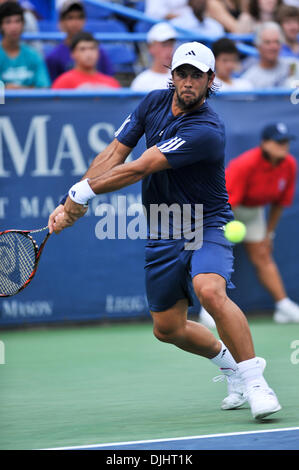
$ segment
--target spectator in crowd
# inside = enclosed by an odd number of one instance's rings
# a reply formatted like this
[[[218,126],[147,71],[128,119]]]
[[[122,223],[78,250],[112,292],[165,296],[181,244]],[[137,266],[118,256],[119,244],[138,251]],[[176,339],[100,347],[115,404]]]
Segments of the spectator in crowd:
[[[237,19],[241,10],[241,0],[208,0],[206,11],[207,16],[211,17],[221,24],[226,31],[231,32],[238,32],[238,24]],[[152,18],[163,20],[171,20],[176,19],[180,21],[179,19],[187,14],[190,14],[190,8],[188,4],[188,0],[145,0],[145,13]]]
[[[24,22],[24,26],[23,31],[26,32],[38,32],[39,28],[37,19],[33,12],[31,8],[34,7],[27,1],[21,1],[23,2],[19,2],[23,8]],[[12,1],[18,3],[18,2],[17,0],[0,0],[0,4],[5,3],[8,1]]]
[[[242,78],[237,78],[232,75],[237,71],[240,60],[238,50],[234,42],[228,38],[222,38],[213,43],[212,50],[214,54],[215,58],[216,78],[215,80],[221,91],[230,90],[249,90],[253,88],[250,82]]]
[[[95,88],[99,89],[114,88],[120,88],[119,82],[113,77],[98,72],[96,67],[98,62],[99,52],[98,43],[90,33],[81,31],[73,39],[70,47],[73,60],[74,60],[74,68],[64,73],[55,80],[52,86],[55,89]]]
[[[188,0],[188,4],[189,8],[179,17],[175,18],[171,20],[171,24],[174,26],[185,29],[192,32],[208,36],[217,37],[224,34],[224,28],[219,22],[214,19],[207,16],[207,0]]]
[[[174,18],[179,18],[185,11],[188,7],[187,6],[188,0],[145,0],[145,14],[150,17],[159,20],[170,20]]]
[[[20,38],[22,34],[24,25],[24,11],[18,3],[10,1],[0,4],[0,28],[2,36],[2,41],[0,47],[0,78],[4,83],[6,88],[13,88],[50,87],[50,81],[47,68],[41,56],[31,47],[20,42]]]
[[[299,9],[293,6],[283,5],[279,9],[277,18],[280,25],[282,29],[284,36],[284,41],[281,48],[281,56],[293,57],[299,60],[299,39],[298,41],[299,33]]]
[[[280,52],[283,41],[283,35],[280,27],[277,23],[271,22],[266,22],[259,27],[256,34],[255,43],[259,52],[259,58],[257,62],[252,65],[242,74],[242,78],[248,80],[254,88],[266,88],[287,86],[293,72],[292,65],[289,60],[280,57]]]
[[[59,20],[60,29],[67,34],[64,41],[53,49],[46,58],[46,59],[51,79],[53,82],[58,76],[72,68],[74,64],[71,53],[70,47],[73,37],[81,31],[83,30],[86,22],[86,13],[83,4],[79,1],[68,0],[63,3],[59,12],[60,22]],[[100,46],[99,51],[99,57],[97,65],[97,70],[107,75],[114,75],[114,69],[108,56],[104,49]]]
[[[260,146],[247,151],[231,161],[226,170],[226,183],[230,202],[236,219],[241,221],[245,224],[247,229],[244,244],[250,260],[255,268],[260,282],[275,300],[274,321],[278,323],[299,323],[299,306],[288,298],[279,270],[272,255],[275,230],[285,207],[291,205],[295,190],[297,166],[296,160],[289,152],[289,144],[292,137],[284,123],[269,124],[263,129]],[[208,315],[206,311],[202,310],[199,318],[207,323]],[[265,207],[270,204],[269,216],[267,221],[265,214]]]
[[[149,53],[152,58],[152,63],[150,68],[142,72],[135,78],[131,84],[131,88],[136,91],[144,91],[148,92],[155,89],[162,89],[167,88],[171,75],[170,66],[175,45],[177,34],[174,28],[164,21],[153,26],[147,34],[147,40]]]
[[[241,13],[238,19],[238,31],[241,33],[248,33],[255,32],[258,26],[265,22],[275,22],[277,14],[278,9],[282,2],[282,0],[249,0],[248,6],[248,10]]]
[[[227,11],[235,18],[237,19],[240,15],[244,8],[244,5],[246,5],[247,0],[246,1],[242,0],[221,0],[221,2],[224,6]]]
[[[239,33],[238,19],[244,8],[243,9],[244,0],[208,0],[207,7],[207,14],[212,18],[219,22],[224,27],[225,31],[233,33]]]
[[[39,30],[39,25],[35,14],[33,5],[29,1],[25,0],[19,2],[23,9],[24,19],[24,25],[23,32],[28,33],[37,33]],[[36,51],[43,55],[43,45],[41,41],[31,41],[27,43],[32,46]],[[0,4],[4,3],[8,1],[12,1],[17,2],[17,0],[0,0]]]

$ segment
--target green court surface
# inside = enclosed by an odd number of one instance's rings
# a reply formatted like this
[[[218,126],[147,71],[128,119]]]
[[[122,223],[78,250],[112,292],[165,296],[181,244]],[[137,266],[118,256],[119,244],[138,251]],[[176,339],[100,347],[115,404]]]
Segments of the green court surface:
[[[299,426],[299,354],[291,346],[294,341],[299,339],[299,325],[277,325],[269,318],[251,318],[250,322],[255,344],[256,354],[267,359],[265,377],[278,394],[283,410],[260,423],[253,420],[248,406],[232,411],[222,411],[219,406],[227,390],[224,382],[213,383],[212,378],[220,373],[209,360],[181,351],[173,346],[160,342],[153,337],[151,323],[122,324],[10,331],[0,332],[0,338],[5,344],[5,364],[0,366],[0,449],[33,449],[85,445],[124,441],[166,438],[232,432],[250,431]]]

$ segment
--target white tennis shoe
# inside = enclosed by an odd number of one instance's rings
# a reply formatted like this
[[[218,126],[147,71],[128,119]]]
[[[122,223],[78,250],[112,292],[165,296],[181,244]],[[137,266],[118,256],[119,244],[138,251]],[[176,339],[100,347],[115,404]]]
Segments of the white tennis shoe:
[[[275,310],[273,318],[276,323],[299,323],[299,307],[296,303],[289,299],[285,299],[284,302],[284,306],[280,307]]]
[[[246,391],[245,395],[247,399],[251,409],[252,415],[256,420],[262,419],[282,409],[280,405],[276,395],[272,389],[266,386],[261,386],[258,382],[250,385],[249,389]]]
[[[216,382],[220,381],[227,380],[228,394],[223,400],[221,405],[221,409],[225,410],[236,409],[243,405],[248,399],[246,393],[245,387],[241,378],[240,373],[237,371],[229,375],[222,375],[214,377],[213,381]],[[258,359],[262,372],[263,372],[266,366],[266,359],[259,357],[256,359]]]

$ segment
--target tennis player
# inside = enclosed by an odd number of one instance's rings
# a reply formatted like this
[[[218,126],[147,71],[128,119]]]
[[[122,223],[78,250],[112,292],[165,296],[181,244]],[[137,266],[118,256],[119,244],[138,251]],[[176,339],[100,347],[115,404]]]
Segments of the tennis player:
[[[86,203],[97,194],[111,192],[142,180],[143,205],[149,215],[153,204],[169,207],[174,203],[182,207],[187,203],[192,207],[192,230],[197,225],[196,208],[198,203],[203,205],[203,242],[201,247],[193,250],[187,249],[184,237],[178,239],[173,235],[177,228],[172,220],[169,239],[162,239],[162,224],[153,228],[148,217],[148,241],[145,252],[146,291],[154,326],[154,335],[161,341],[173,344],[184,350],[207,358],[220,368],[227,379],[229,394],[222,402],[222,408],[236,408],[248,400],[254,418],[259,419],[278,411],[281,407],[275,394],[263,377],[264,362],[256,357],[249,327],[246,318],[238,306],[227,297],[226,288],[233,288],[230,278],[233,268],[232,246],[223,235],[223,225],[233,219],[225,184],[224,157],[225,134],[223,125],[216,113],[208,106],[207,99],[213,91],[215,60],[211,50],[197,41],[181,45],[174,54],[171,65],[172,83],[169,89],[151,91],[116,132],[114,140],[95,159],[81,181],[70,188],[67,199],[54,210],[49,219],[49,231],[57,233],[71,225],[86,212]],[[202,305],[213,314],[221,340],[217,340],[209,329],[198,323],[187,319],[188,305],[192,304],[192,292],[193,288]],[[147,149],[137,160],[124,164],[127,157],[144,133],[146,137]]]

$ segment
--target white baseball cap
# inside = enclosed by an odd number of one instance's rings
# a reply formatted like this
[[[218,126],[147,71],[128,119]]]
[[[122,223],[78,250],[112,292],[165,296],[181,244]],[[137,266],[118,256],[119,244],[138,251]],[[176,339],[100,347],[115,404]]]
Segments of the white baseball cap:
[[[206,46],[198,42],[188,42],[190,43],[185,43],[178,47],[173,56],[171,67],[172,71],[181,65],[188,64],[193,66],[204,72],[209,72],[207,71],[211,69],[214,73],[215,69],[215,58],[213,52]]]
[[[169,24],[165,22],[162,22],[155,24],[149,31],[147,35],[147,43],[151,43],[155,41],[159,42],[163,42],[172,39],[176,39],[177,35],[177,33],[175,29]]]

